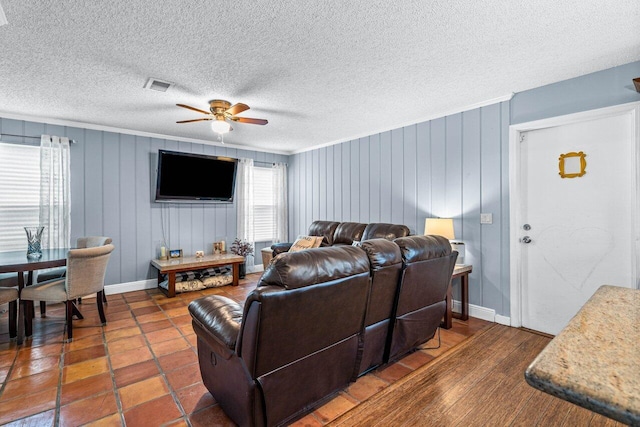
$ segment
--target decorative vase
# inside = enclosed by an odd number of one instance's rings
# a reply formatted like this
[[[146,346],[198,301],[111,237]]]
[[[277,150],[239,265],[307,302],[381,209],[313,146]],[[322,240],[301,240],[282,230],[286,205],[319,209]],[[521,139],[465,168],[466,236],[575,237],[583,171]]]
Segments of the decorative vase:
[[[27,259],[37,259],[41,258],[42,254],[42,247],[41,243],[44,226],[40,226],[36,227],[24,227],[27,237]]]
[[[239,278],[241,279],[245,278],[246,272],[246,263],[241,263],[243,264],[239,264]]]

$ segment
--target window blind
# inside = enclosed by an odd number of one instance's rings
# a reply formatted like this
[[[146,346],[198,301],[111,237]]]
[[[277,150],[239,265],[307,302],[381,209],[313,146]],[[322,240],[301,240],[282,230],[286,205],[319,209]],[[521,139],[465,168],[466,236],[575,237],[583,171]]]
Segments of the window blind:
[[[26,250],[26,236],[23,226],[37,226],[39,222],[40,174],[40,160],[39,147],[30,145],[6,143],[0,142],[0,251]]]
[[[255,240],[259,242],[266,241],[273,241],[275,236],[275,206],[273,182],[273,168],[254,167],[254,230]]]

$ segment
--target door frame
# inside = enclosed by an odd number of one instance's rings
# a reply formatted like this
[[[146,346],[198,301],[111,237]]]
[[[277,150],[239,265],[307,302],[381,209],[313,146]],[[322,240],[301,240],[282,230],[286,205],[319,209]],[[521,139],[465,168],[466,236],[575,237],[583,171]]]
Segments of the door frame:
[[[631,114],[634,125],[632,133],[635,143],[632,148],[633,156],[633,174],[636,178],[632,184],[633,232],[635,245],[630,249],[636,253],[632,258],[632,277],[637,278],[633,289],[640,289],[640,281],[637,274],[640,263],[640,221],[637,216],[640,212],[640,197],[638,193],[640,186],[640,125],[640,101],[560,116],[523,123],[516,124],[509,126],[509,164],[510,252],[510,324],[514,327],[522,327],[522,245],[519,240],[521,234],[519,224],[522,224],[519,207],[521,203],[522,185],[520,174],[521,151],[520,144],[522,134],[526,132],[602,118]]]

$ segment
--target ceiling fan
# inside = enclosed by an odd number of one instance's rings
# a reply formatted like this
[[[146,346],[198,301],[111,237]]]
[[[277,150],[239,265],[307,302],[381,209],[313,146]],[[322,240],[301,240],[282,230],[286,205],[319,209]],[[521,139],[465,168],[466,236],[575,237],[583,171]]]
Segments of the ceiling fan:
[[[176,104],[177,106],[195,111],[209,116],[205,118],[178,121],[175,123],[187,123],[201,121],[212,121],[212,129],[217,133],[222,134],[233,130],[227,120],[243,123],[265,125],[269,122],[265,119],[261,119],[242,117],[237,117],[236,115],[251,108],[247,105],[242,103],[238,103],[232,106],[231,103],[225,100],[212,100],[210,103],[210,112],[205,111],[200,109],[183,104]]]

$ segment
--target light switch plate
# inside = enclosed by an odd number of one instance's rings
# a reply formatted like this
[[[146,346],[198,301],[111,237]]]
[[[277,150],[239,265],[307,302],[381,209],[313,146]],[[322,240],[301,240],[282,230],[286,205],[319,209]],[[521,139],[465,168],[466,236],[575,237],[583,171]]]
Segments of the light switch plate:
[[[492,224],[493,222],[492,213],[481,213],[480,218],[480,223],[483,224]]]

